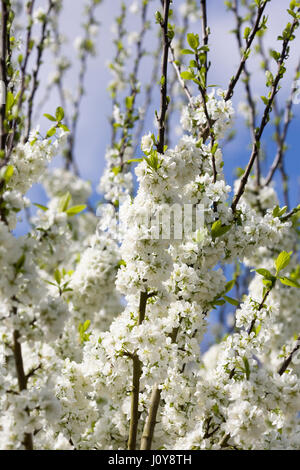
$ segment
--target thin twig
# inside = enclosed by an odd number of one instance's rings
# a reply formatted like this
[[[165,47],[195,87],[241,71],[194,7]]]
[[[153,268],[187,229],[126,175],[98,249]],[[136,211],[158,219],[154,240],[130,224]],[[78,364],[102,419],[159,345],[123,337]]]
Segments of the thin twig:
[[[53,0],[49,0],[48,4],[48,8],[43,21],[40,41],[37,47],[37,54],[35,68],[33,72],[33,79],[32,90],[29,97],[28,101],[27,128],[26,134],[25,141],[28,141],[31,130],[32,122],[32,118],[33,106],[35,95],[37,91],[39,82],[38,81],[38,77],[42,62],[43,53],[45,45],[45,41],[47,36],[47,27],[51,12],[54,5]]]
[[[236,73],[232,78],[229,85],[226,96],[225,97],[225,101],[228,101],[233,95],[235,87],[238,82],[243,71],[250,51],[251,46],[260,28],[260,22],[264,11],[267,4],[269,0],[265,0],[263,4],[260,6],[258,8],[256,19],[253,28],[246,41],[245,50],[240,62],[238,69]]]
[[[161,84],[160,97],[160,112],[158,118],[158,129],[159,131],[157,148],[158,152],[162,154],[164,150],[165,122],[165,119],[167,111],[168,106],[167,93],[167,84],[168,62],[168,57],[170,44],[170,40],[168,36],[168,20],[169,14],[170,0],[164,0],[163,20],[161,24],[162,32],[163,49],[162,62]]]
[[[0,47],[0,77],[1,83],[5,88],[4,90],[6,94],[7,86],[7,68],[6,64],[7,52],[7,27],[9,11],[8,8],[8,4],[5,0],[1,0],[1,23],[2,21],[1,30],[1,34],[0,38],[1,42]],[[2,154],[4,154],[0,156],[5,160],[5,155],[6,139],[7,133],[5,129],[6,106],[4,97],[2,97],[2,101],[0,109],[0,149]]]
[[[280,129],[276,128],[276,138],[278,146],[278,150],[265,181],[265,186],[269,185],[275,173],[275,172],[282,162],[285,151],[285,143],[288,130],[291,120],[292,116],[292,112],[294,89],[292,89],[286,107],[285,112],[284,123],[283,128],[281,133]],[[300,70],[300,60],[296,69],[295,77]]]
[[[249,123],[253,141],[255,140],[256,116],[256,107],[254,99],[252,93],[250,82],[251,75],[247,67],[247,63],[244,66],[244,74],[245,76],[244,81],[247,99],[250,110],[250,121]],[[241,31],[242,23],[242,19],[239,13],[237,0],[233,0],[232,7],[233,12],[235,16],[236,22],[236,26],[235,33],[239,48],[241,55],[243,46]],[[256,159],[256,180],[257,186],[260,186],[260,165],[259,154]]]
[[[178,64],[176,60],[174,48],[172,47],[170,47],[171,59],[171,63],[174,69],[177,76],[178,81],[183,90],[186,95],[188,99],[190,104],[192,104],[192,96],[187,86],[185,81],[182,79],[181,74],[181,68],[180,64]]]
[[[260,126],[256,129],[255,136],[255,140],[253,144],[251,156],[246,169],[241,179],[239,187],[237,192],[233,200],[231,207],[233,212],[235,212],[238,203],[244,192],[250,174],[254,163],[259,151],[260,147],[260,140],[266,126],[269,120],[269,117],[275,97],[278,92],[279,87],[279,83],[283,75],[282,72],[282,66],[287,56],[288,52],[289,43],[293,35],[295,30],[299,24],[299,19],[294,19],[290,29],[289,34],[283,41],[282,50],[280,56],[278,60],[278,68],[276,76],[274,79],[271,90],[269,99],[264,111]]]
[[[286,358],[281,366],[278,371],[278,374],[281,375],[286,371],[290,364],[295,354],[300,348],[300,335],[299,335],[295,346],[287,358]]]
[[[168,36],[168,27],[169,9],[171,1],[169,0],[164,0],[163,5],[163,19],[161,23],[163,44],[162,67],[162,76],[160,94],[161,97],[160,102],[160,111],[158,119],[159,131],[159,139],[157,145],[157,149],[159,153],[163,153],[164,149],[165,125],[165,121],[168,104],[167,97],[167,78],[168,56],[170,45],[170,40]],[[156,418],[160,400],[160,390],[156,384],[153,388],[150,400],[149,412],[144,426],[141,444],[141,450],[147,450],[151,449],[152,442],[156,423]]]
[[[206,0],[201,0],[201,13],[202,31],[202,35],[203,45],[206,46],[208,45],[209,32],[208,28],[207,17],[207,9]],[[205,68],[205,91],[206,93],[207,78],[208,68],[207,51],[204,52],[205,58],[204,66]]]

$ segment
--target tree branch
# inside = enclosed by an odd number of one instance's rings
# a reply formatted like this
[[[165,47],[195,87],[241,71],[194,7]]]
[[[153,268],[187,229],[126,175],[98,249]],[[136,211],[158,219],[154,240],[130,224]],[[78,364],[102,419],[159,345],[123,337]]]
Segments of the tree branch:
[[[280,368],[279,367],[278,374],[281,376],[286,371],[290,364],[295,354],[300,348],[300,335],[299,335],[295,346],[288,357],[284,361]]]
[[[203,45],[206,46],[208,45],[208,40],[209,36],[208,32],[207,15],[207,9],[206,0],[200,0],[201,6],[201,13],[202,31],[202,35]],[[204,66],[205,68],[205,93],[206,91],[207,80],[208,66],[207,55],[207,51],[204,52],[205,58]]]
[[[284,61],[287,57],[288,53],[289,43],[293,36],[295,30],[299,24],[299,19],[294,19],[288,34],[283,41],[282,51],[278,60],[278,68],[276,76],[273,82],[268,102],[265,108],[261,122],[260,127],[256,129],[255,134],[255,142],[254,140],[251,156],[244,174],[243,175],[237,192],[234,197],[233,202],[231,207],[233,212],[235,212],[238,203],[243,194],[250,174],[254,163],[259,151],[260,147],[260,140],[266,126],[269,120],[270,113],[272,109],[273,102],[278,90],[279,83],[283,75],[282,68]]]
[[[282,131],[280,133],[279,122],[276,126],[276,137],[278,148],[277,153],[273,162],[271,166],[268,174],[265,181],[265,186],[269,185],[277,169],[281,165],[285,151],[285,142],[287,135],[288,130],[292,117],[292,112],[294,89],[292,89],[286,107],[285,112],[284,123]],[[298,73],[300,70],[300,60],[296,69],[295,77],[297,77]]]
[[[149,413],[144,427],[141,441],[141,445],[140,450],[151,450],[151,448],[156,422],[157,412],[159,407],[161,391],[156,384],[152,389],[152,393],[151,395]]]
[[[136,444],[138,428],[139,416],[138,408],[139,402],[140,380],[142,368],[140,361],[136,353],[132,356],[133,366],[133,376],[132,380],[131,401],[131,409],[130,424],[128,444],[128,450],[136,450]],[[138,325],[141,325],[145,317],[146,307],[148,296],[147,292],[141,292],[140,297],[139,309],[138,316]]]
[[[45,19],[43,21],[41,36],[40,41],[37,47],[37,56],[36,61],[35,68],[33,72],[33,83],[31,92],[29,98],[28,103],[28,107],[27,120],[28,118],[27,127],[25,141],[28,141],[30,132],[31,132],[33,106],[35,94],[36,94],[39,82],[38,81],[38,76],[40,68],[42,64],[42,59],[44,48],[47,32],[47,27],[49,19],[49,16],[54,5],[53,1],[49,0],[48,7],[47,11],[45,15]]]
[[[15,330],[13,333],[13,349],[15,364],[17,375],[19,390],[22,391],[27,389],[27,381],[28,379],[25,374],[23,360],[21,344],[20,345],[19,338],[20,336],[19,331]],[[26,450],[33,450],[33,439],[31,433],[24,433],[24,439],[23,444]],[[14,310],[15,314],[17,313],[15,308]]]
[[[1,0],[1,34],[0,38],[1,42],[0,47],[0,78],[1,84],[3,84],[5,88],[5,95],[7,91],[7,69],[6,65],[7,51],[7,28],[9,12],[8,4],[6,0]],[[6,106],[6,99],[3,99],[4,103],[0,106],[0,149],[2,154],[1,157],[5,160],[6,135],[7,135],[5,128]]]
[[[244,81],[247,99],[248,104],[250,109],[250,121],[249,123],[253,141],[255,140],[256,116],[256,107],[251,88],[250,83],[251,75],[247,68],[247,64],[245,62],[244,69],[244,74],[245,76]],[[236,26],[235,33],[240,53],[242,54],[242,50],[243,46],[241,30],[242,24],[242,19],[239,14],[238,5],[238,0],[233,0],[232,6],[232,10],[235,16],[236,22]],[[256,181],[258,187],[260,184],[260,167],[259,154],[256,159]]]
[[[168,60],[168,56],[170,45],[170,40],[168,34],[168,25],[169,9],[171,1],[169,0],[164,0],[163,7],[163,20],[161,24],[162,32],[163,47],[162,64],[161,82],[160,99],[160,112],[158,118],[158,125],[159,129],[158,142],[157,148],[158,152],[162,154],[164,150],[165,123],[166,114],[168,106],[167,93],[167,82]]]
[[[246,41],[246,45],[245,50],[240,62],[238,69],[236,73],[232,78],[229,85],[226,96],[225,97],[225,101],[228,101],[232,97],[235,87],[238,82],[241,75],[244,69],[248,55],[250,52],[250,48],[256,35],[260,28],[260,22],[267,3],[270,0],[265,0],[262,5],[258,7],[256,19],[253,28]]]

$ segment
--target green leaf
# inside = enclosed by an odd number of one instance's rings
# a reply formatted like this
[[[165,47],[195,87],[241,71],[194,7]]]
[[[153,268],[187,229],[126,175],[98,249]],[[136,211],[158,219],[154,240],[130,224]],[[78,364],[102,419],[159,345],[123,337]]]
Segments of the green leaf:
[[[125,103],[127,110],[131,110],[133,106],[134,101],[134,97],[132,96],[127,96],[125,99]]]
[[[50,281],[46,280],[45,281],[46,283],[53,286],[57,288],[57,284],[54,283]]]
[[[11,165],[7,165],[5,168],[4,166],[1,172],[1,175],[5,182],[8,183],[12,177],[14,173],[14,167]]]
[[[61,123],[60,124],[59,122],[58,127],[61,128],[66,132],[70,132],[69,128],[65,125]]]
[[[17,272],[20,272],[22,268],[24,265],[26,258],[25,254],[23,253],[19,259],[15,264],[16,265],[14,265]]]
[[[225,295],[223,296],[226,301],[232,305],[237,306],[239,306],[239,301],[230,297],[229,297]]]
[[[188,33],[187,36],[187,40],[190,47],[194,50],[196,50],[198,48],[199,44],[199,36],[192,33]]]
[[[14,97],[13,92],[12,94],[9,90],[6,97],[6,113],[10,113],[9,112],[13,106],[14,102]]]
[[[269,289],[273,287],[273,281],[268,279],[265,279],[264,277],[263,281],[262,281],[265,286]]]
[[[293,280],[287,277],[280,277],[280,279],[281,283],[287,286],[293,287],[300,288],[300,284]]]
[[[46,136],[47,137],[49,138],[53,136],[53,134],[54,136],[56,132],[56,128],[55,126],[51,128],[50,128],[47,133]]]
[[[121,171],[121,166],[116,166],[112,168],[112,171],[116,177]]]
[[[60,198],[59,205],[59,211],[61,212],[65,212],[68,208],[69,204],[71,200],[71,194],[68,192]]]
[[[130,159],[125,162],[127,163],[140,162],[144,160],[144,158],[133,158],[135,159]]]
[[[182,51],[181,49],[181,54],[194,54],[194,51],[193,51],[189,49],[183,49]]]
[[[64,114],[64,109],[62,107],[58,107],[56,110],[56,120],[59,122],[63,120],[65,113]]]
[[[271,280],[275,277],[266,269],[262,268],[258,269],[257,268],[256,272],[261,275],[267,279]]]
[[[45,212],[49,209],[47,207],[37,203],[33,203],[33,205],[34,205],[38,208]]]
[[[257,327],[255,329],[255,335],[257,336],[259,333],[261,329],[261,324],[259,323]]]
[[[83,344],[87,341],[89,340],[90,334],[91,333],[86,333],[91,323],[90,320],[86,320],[83,324],[79,324],[78,328],[78,332],[79,332],[81,344]]]
[[[56,121],[55,117],[49,114],[45,113],[44,116],[45,117],[49,120],[53,122],[57,122]]]
[[[219,220],[213,223],[215,224],[212,225],[211,234],[213,239],[214,239],[223,235],[230,230],[231,226],[222,226],[222,224],[221,220]]]
[[[281,208],[277,205],[273,210],[273,214],[272,212],[274,218],[276,217],[280,217],[285,214],[285,213],[287,210],[287,206],[285,206],[280,209]]]
[[[248,359],[245,357],[243,357],[243,362],[245,367],[245,371],[247,380],[249,380],[250,376],[250,368]]]
[[[286,267],[287,267],[290,261],[291,256],[292,252],[290,252],[282,251],[279,255],[275,261],[276,273],[277,274]]]
[[[77,205],[72,207],[65,211],[68,216],[74,216],[83,211],[88,206],[84,205]]]
[[[224,294],[228,292],[233,288],[235,284],[235,280],[232,280],[226,283],[224,292],[223,292]]]
[[[54,273],[54,278],[58,285],[60,285],[61,281],[61,274],[59,270],[57,268]]]
[[[185,79],[186,80],[190,80],[194,79],[194,74],[192,72],[188,71],[183,71],[181,74],[181,78]]]
[[[214,304],[218,306],[221,306],[225,304],[226,303],[225,300],[222,299],[214,301]]]
[[[250,27],[246,27],[244,31],[244,37],[246,40],[249,36],[251,31],[251,28]]]

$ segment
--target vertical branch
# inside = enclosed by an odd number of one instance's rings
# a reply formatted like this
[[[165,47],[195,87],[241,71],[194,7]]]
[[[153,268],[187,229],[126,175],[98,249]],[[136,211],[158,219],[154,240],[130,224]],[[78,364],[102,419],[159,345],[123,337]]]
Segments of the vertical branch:
[[[286,150],[285,143],[289,127],[292,117],[292,111],[294,90],[293,88],[286,104],[283,126],[282,131],[277,118],[276,121],[275,128],[276,132],[277,152],[268,174],[266,177],[265,184],[266,186],[270,184],[278,167],[281,172],[284,186],[283,190],[285,198],[285,204],[289,207],[288,195],[287,191],[285,187],[286,179],[284,168],[284,163],[283,158]],[[300,70],[300,60],[295,70],[295,77],[297,77]],[[279,111],[274,108],[276,117],[279,117]]]
[[[31,42],[33,21],[32,17],[35,0],[31,0],[27,5],[28,24],[27,29],[26,40],[25,53],[23,62],[21,66],[21,82],[19,96],[17,104],[17,115],[19,115],[22,105],[24,95],[26,87],[26,75],[27,67],[30,55],[32,51],[32,46]],[[6,160],[8,160],[13,149],[16,132],[17,126],[17,119],[15,119],[12,125],[12,128],[8,144],[8,148]]]
[[[141,450],[151,450],[151,446],[153,438],[156,421],[157,412],[159,407],[160,399],[161,392],[159,388],[155,385],[152,390],[150,401],[149,413],[144,427],[141,442]]]
[[[7,0],[1,0],[1,34],[0,41],[1,39],[0,50],[0,76],[1,84],[4,88],[6,94],[7,80],[7,70],[6,66],[7,50],[7,28],[9,12]],[[6,110],[5,99],[3,99],[4,103],[1,103],[0,114],[0,143],[1,157],[4,158],[5,156],[6,132],[5,127],[5,120]]]
[[[144,110],[144,114],[139,120],[137,129],[135,133],[134,142],[137,143],[140,141],[144,127],[145,122],[148,109],[150,107],[153,89],[155,84],[158,80],[159,63],[160,51],[160,39],[159,37],[158,46],[153,55],[153,59],[154,61],[150,80],[146,88],[146,95],[142,107]],[[136,153],[137,147],[136,143],[134,155]]]
[[[167,95],[167,78],[168,56],[170,45],[170,41],[168,33],[168,25],[169,9],[171,1],[169,0],[164,0],[163,5],[163,18],[160,24],[162,29],[163,50],[162,61],[161,97],[160,102],[160,111],[158,120],[159,128],[159,138],[157,146],[158,153],[163,153],[164,149],[165,121],[168,104]],[[150,400],[149,412],[144,426],[141,443],[141,450],[147,450],[151,449],[155,426],[157,413],[160,401],[160,390],[156,383],[153,388]]]
[[[124,165],[124,156],[126,149],[130,143],[131,136],[128,131],[131,129],[134,122],[132,122],[133,114],[136,102],[136,99],[139,92],[138,85],[138,77],[141,61],[144,54],[143,44],[145,36],[147,29],[147,15],[148,3],[144,2],[142,10],[141,15],[142,28],[139,34],[139,38],[137,42],[136,51],[136,55],[134,63],[132,72],[130,78],[132,83],[130,88],[129,95],[132,99],[131,107],[127,111],[127,115],[123,127],[121,139],[120,157],[120,161],[121,171],[123,171]]]
[[[170,44],[170,40],[168,34],[168,25],[169,9],[171,1],[169,0],[164,0],[163,7],[163,19],[161,23],[163,48],[162,63],[161,83],[160,96],[160,112],[158,118],[158,125],[159,131],[157,148],[158,152],[162,154],[164,150],[165,124],[165,120],[168,106],[167,93],[167,81],[168,61],[168,57]]]
[[[13,350],[16,370],[18,383],[20,392],[27,389],[27,385],[28,377],[25,373],[24,368],[22,352],[21,343],[20,345],[19,338],[20,336],[19,331],[15,330],[13,333]],[[33,438],[31,433],[25,433],[24,436],[23,444],[26,450],[33,450]],[[14,313],[17,313],[16,309],[14,309]]]
[[[256,116],[256,107],[251,88],[250,83],[251,75],[245,63],[244,70],[244,81],[247,99],[250,110],[250,123],[249,123],[253,141],[255,140]],[[235,16],[236,22],[236,28],[235,33],[239,49],[242,55],[242,49],[243,47],[241,31],[242,23],[242,19],[239,13],[237,0],[233,0],[232,6],[232,10]],[[258,188],[260,185],[260,165],[259,154],[256,159],[256,181]]]
[[[201,5],[201,11],[202,35],[203,45],[206,46],[208,45],[208,41],[209,35],[207,20],[207,9],[206,0],[202,0],[200,1]],[[206,89],[207,81],[208,66],[207,55],[207,51],[204,52],[205,56],[205,60],[204,64],[205,70],[204,77],[205,75],[205,87]]]
[[[133,364],[133,376],[132,380],[131,403],[131,416],[129,433],[128,446],[128,450],[136,450],[136,444],[138,428],[139,416],[138,406],[139,402],[140,381],[141,373],[141,364],[139,359],[137,355],[132,356]]]
[[[277,95],[279,88],[279,84],[284,74],[285,69],[283,67],[285,61],[289,52],[289,42],[293,39],[295,30],[299,27],[299,21],[296,17],[290,26],[288,32],[285,36],[283,43],[281,52],[277,62],[278,66],[276,75],[272,83],[272,87],[269,96],[261,121],[260,126],[256,129],[255,136],[255,140],[253,144],[252,151],[246,170],[241,179],[240,185],[231,205],[232,211],[235,212],[238,203],[243,194],[256,157],[257,158],[260,147],[260,141],[265,128],[269,120],[270,115],[275,97]]]
[[[71,123],[70,134],[68,140],[68,150],[67,148],[65,167],[66,169],[70,169],[71,164],[77,177],[79,174],[79,170],[75,161],[74,152],[75,144],[79,115],[80,107],[85,91],[84,87],[87,69],[88,50],[86,50],[81,52],[80,63],[79,79],[78,88],[78,94],[75,100],[73,118],[71,119]],[[93,2],[89,8],[88,11],[87,25],[92,25],[96,23],[95,16],[95,10],[97,6],[97,2]],[[89,39],[89,29],[90,28],[86,27],[86,33],[84,38],[84,42],[88,45]]]
[[[32,125],[32,116],[34,99],[36,94],[39,82],[38,81],[38,76],[40,68],[42,64],[42,59],[45,43],[47,32],[47,27],[49,19],[49,16],[54,5],[53,1],[49,0],[48,9],[45,15],[45,19],[43,21],[41,36],[40,42],[37,47],[37,55],[35,68],[33,72],[33,83],[31,92],[28,100],[27,127],[26,135],[25,140],[28,141]]]
[[[140,380],[142,368],[140,361],[137,354],[133,354],[132,358],[133,362],[133,374],[131,396],[131,409],[130,424],[128,444],[128,450],[135,450],[136,446],[137,434],[138,430],[139,414],[138,408],[139,400]],[[146,307],[148,296],[147,292],[141,292],[140,297],[139,309],[138,316],[138,325],[141,325],[145,317]]]

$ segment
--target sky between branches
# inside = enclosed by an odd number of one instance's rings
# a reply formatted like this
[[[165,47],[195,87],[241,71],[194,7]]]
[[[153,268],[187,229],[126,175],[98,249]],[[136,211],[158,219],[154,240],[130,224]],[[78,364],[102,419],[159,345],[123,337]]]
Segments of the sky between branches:
[[[82,177],[91,181],[95,190],[105,164],[104,158],[105,150],[110,141],[110,125],[108,119],[111,113],[111,102],[107,87],[111,77],[106,65],[114,53],[112,26],[115,17],[119,12],[121,0],[113,0],[113,4],[104,0],[97,11],[97,18],[101,23],[97,46],[99,51],[96,58],[90,59],[86,82],[86,94],[82,103],[75,154]],[[234,36],[228,32],[234,28],[234,19],[231,13],[226,11],[223,0],[209,0],[208,5],[208,17],[211,30],[209,57],[212,63],[208,78],[209,84],[216,84],[225,89],[239,62],[238,48]],[[250,147],[250,138],[249,131],[245,126],[244,120],[237,112],[236,117],[236,138],[224,148],[225,173],[228,183],[232,183],[234,176],[234,168],[244,166],[249,159]],[[291,206],[296,205],[299,199],[299,177],[300,163],[299,156],[300,104],[294,107],[295,118],[290,127],[288,138],[289,149],[286,155],[286,171],[290,175],[291,195]],[[64,9],[61,19],[61,30],[70,38],[64,53],[70,58],[76,60],[73,44],[75,38],[82,33],[80,29],[84,0],[64,0]],[[276,48],[276,39],[288,21],[288,15],[285,11],[289,4],[289,0],[274,0],[266,7],[269,18],[269,27],[266,37],[266,47]],[[294,72],[300,53],[300,40],[299,35],[292,44],[290,57],[288,61],[288,71],[284,78],[279,96],[280,102],[284,103],[290,92]],[[249,62],[251,71],[256,75],[253,83],[254,93],[258,98],[265,93],[265,75],[259,71],[259,56],[253,55]],[[40,77],[41,86],[36,103],[40,100],[44,93],[49,74],[53,69],[52,57],[47,52]],[[52,113],[60,103],[57,93],[53,92],[49,101],[40,111],[40,115],[36,122],[44,129],[48,124],[46,119],[41,115],[45,112]],[[159,92],[158,87],[154,95],[154,105],[149,109],[145,125],[145,132],[154,131],[154,110],[159,107]],[[276,146],[272,139],[272,131],[265,130],[264,141],[268,150],[270,161],[272,161],[276,152]],[[42,188],[36,184],[29,194],[31,200],[42,204],[46,202],[46,197]],[[141,69],[141,81],[148,78],[151,72],[151,61],[144,57]],[[233,100],[236,111],[240,101],[246,100],[243,85],[237,87]],[[151,49],[151,44],[156,44],[155,37],[157,25],[153,24],[152,30],[147,34],[146,47]],[[78,69],[75,64],[72,72],[68,74],[65,84],[67,88],[74,89],[74,78]],[[128,30],[139,30],[138,17],[129,13]],[[22,234],[28,229],[25,221],[18,226],[17,233]],[[192,23],[189,32],[200,33],[200,24]],[[153,1],[150,7],[154,12],[159,5],[159,1]],[[94,205],[99,198],[95,191],[92,198]],[[172,128],[173,144],[176,144],[176,134]],[[182,0],[175,0],[174,7],[180,4]],[[54,166],[60,165],[61,161],[55,159]],[[132,1],[124,0],[129,6]],[[280,180],[278,173],[275,182]]]

